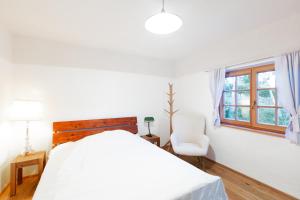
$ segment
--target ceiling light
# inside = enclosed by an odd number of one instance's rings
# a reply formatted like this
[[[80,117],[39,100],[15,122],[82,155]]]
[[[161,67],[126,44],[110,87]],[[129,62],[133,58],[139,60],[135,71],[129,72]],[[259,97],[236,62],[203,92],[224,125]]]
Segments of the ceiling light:
[[[164,6],[164,0],[162,2],[163,6],[161,11],[162,12],[151,17],[146,20],[145,25],[146,30],[155,34],[168,34],[177,31],[182,25],[182,20],[176,15],[169,13],[166,12]]]

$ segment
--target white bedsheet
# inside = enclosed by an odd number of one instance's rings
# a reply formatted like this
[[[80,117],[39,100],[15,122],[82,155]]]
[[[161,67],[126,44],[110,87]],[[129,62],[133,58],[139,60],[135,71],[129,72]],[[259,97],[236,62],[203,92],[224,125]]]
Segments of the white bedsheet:
[[[222,200],[227,198],[222,181],[219,177],[210,175],[200,170],[141,138],[125,131],[117,130],[119,131],[111,131],[87,137],[74,143],[68,143],[56,148],[51,153],[47,164],[38,186],[34,195],[33,200],[114,200],[169,200],[173,199],[190,200]]]

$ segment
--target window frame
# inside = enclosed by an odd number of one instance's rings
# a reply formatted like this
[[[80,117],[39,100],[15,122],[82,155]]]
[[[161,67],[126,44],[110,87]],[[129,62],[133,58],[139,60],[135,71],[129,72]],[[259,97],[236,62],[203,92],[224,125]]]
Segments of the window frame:
[[[258,106],[256,102],[257,102],[257,90],[259,90],[257,87],[257,81],[258,73],[270,71],[275,71],[275,64],[268,64],[264,65],[237,70],[226,72],[226,77],[235,77],[243,75],[250,75],[250,120],[249,122],[234,120],[224,119],[224,106],[226,106],[224,103],[224,90],[223,90],[221,99],[220,104],[220,109],[219,109],[221,120],[221,124],[226,125],[230,125],[250,129],[269,132],[280,134],[284,134],[287,127],[275,125],[261,124],[257,123],[258,113],[257,108],[262,107],[275,108],[275,123],[277,123],[278,113],[278,109],[283,108],[278,105],[278,96],[275,101],[275,106]],[[235,93],[236,91],[235,98],[235,107],[239,107],[242,105],[237,105],[237,88],[234,89]],[[277,95],[277,90],[275,86],[275,88],[267,88],[270,89],[275,89]],[[235,86],[237,82],[237,78],[235,84]]]

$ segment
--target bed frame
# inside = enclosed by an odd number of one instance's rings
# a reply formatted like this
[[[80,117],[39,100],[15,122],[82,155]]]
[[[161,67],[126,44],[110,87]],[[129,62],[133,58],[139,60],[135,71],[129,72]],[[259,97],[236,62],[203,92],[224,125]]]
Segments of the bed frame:
[[[81,139],[87,136],[99,133],[106,131],[115,130],[125,130],[135,134],[138,132],[137,123],[137,117],[125,117],[123,118],[117,118],[101,119],[85,120],[73,121],[69,121],[53,122],[53,147],[57,146],[57,145],[71,141],[76,141]]]

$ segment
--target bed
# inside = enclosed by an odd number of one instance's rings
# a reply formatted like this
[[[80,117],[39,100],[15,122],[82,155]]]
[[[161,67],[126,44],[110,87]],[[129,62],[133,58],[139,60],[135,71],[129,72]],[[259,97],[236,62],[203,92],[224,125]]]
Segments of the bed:
[[[34,195],[33,200],[85,200],[89,199],[114,200],[169,200],[173,199],[186,200],[222,200],[227,198],[222,181],[219,177],[210,175],[156,146],[139,137],[137,133],[136,117],[128,117],[127,118],[105,119],[62,122],[55,122],[53,125],[53,143],[54,147],[49,154],[49,159],[36,190]]]

